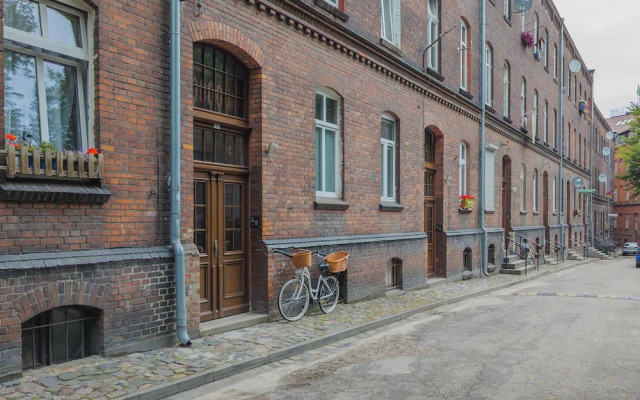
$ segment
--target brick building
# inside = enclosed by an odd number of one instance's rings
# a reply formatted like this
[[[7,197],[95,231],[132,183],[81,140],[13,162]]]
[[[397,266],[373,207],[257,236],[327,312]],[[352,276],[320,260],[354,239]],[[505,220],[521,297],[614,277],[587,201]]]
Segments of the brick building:
[[[281,284],[293,274],[294,266],[276,250],[294,247],[349,250],[349,269],[341,278],[343,300],[351,301],[383,295],[390,287],[410,289],[426,286],[430,278],[462,279],[463,272],[480,277],[487,264],[500,264],[504,233],[521,235],[534,242],[586,240],[591,217],[596,227],[604,225],[606,202],[599,186],[591,215],[587,199],[570,184],[578,176],[591,188],[590,170],[603,171],[607,166],[599,149],[608,125],[597,109],[590,111],[593,77],[583,64],[579,72],[569,72],[569,63],[581,58],[551,1],[537,1],[527,14],[514,13],[509,1],[486,1],[486,39],[483,44],[481,3],[440,0],[210,0],[180,2],[180,151],[181,205],[180,240],[185,249],[187,330],[195,338],[200,322],[250,311],[277,316],[276,299]],[[170,241],[170,155],[169,4],[160,2],[3,0],[3,122],[7,135],[0,187],[0,376],[89,354],[116,354],[175,342],[176,277]],[[74,330],[76,340],[64,339],[58,326]],[[461,195],[475,196],[475,206],[462,206]],[[43,142],[56,142],[59,152],[48,153]],[[97,148],[100,155],[84,154],[86,148]]]
[[[612,163],[611,168],[613,183],[609,204],[611,214],[618,215],[611,218],[611,236],[617,245],[621,247],[627,242],[636,242],[640,240],[639,227],[639,222],[640,204],[627,188],[626,182],[616,178],[614,175],[624,173],[625,166],[617,155]],[[631,132],[629,124],[634,117],[629,113],[609,118],[606,120],[615,136],[608,145],[613,149],[618,146],[623,145],[622,138],[627,137]]]

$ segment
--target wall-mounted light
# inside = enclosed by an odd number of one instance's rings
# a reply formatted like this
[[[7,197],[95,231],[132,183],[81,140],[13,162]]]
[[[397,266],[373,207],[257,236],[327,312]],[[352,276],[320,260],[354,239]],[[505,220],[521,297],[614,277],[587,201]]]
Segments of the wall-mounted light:
[[[269,154],[276,152],[279,146],[276,142],[271,142],[266,145],[265,150],[266,153]]]

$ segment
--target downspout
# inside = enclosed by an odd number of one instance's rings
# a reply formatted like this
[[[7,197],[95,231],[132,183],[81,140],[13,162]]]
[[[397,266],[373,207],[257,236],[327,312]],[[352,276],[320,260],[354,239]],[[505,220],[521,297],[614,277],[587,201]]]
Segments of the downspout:
[[[590,138],[590,189],[593,189],[594,185],[593,165],[594,149],[594,111],[595,105],[594,96],[595,74],[595,69],[590,71],[592,74],[591,99],[591,109],[590,111],[591,115]],[[589,200],[590,231],[591,235],[590,242],[591,247],[593,247],[594,233],[593,205],[593,193],[590,193]]]
[[[559,173],[558,182],[559,188],[558,192],[559,196],[559,202],[558,223],[560,224],[561,232],[560,243],[564,246],[564,226],[562,221],[563,207],[563,191],[564,187],[563,174],[563,150],[564,146],[563,137],[563,96],[564,74],[564,18],[561,19],[560,44],[560,54],[559,61],[562,69],[561,70],[559,80],[559,111],[558,115],[559,135]],[[564,256],[564,248],[562,250]]]
[[[485,176],[485,133],[486,111],[485,93],[486,71],[485,65],[486,61],[486,0],[482,0],[481,15],[481,24],[480,28],[481,34],[481,68],[480,91],[481,113],[480,140],[480,173],[479,214],[479,223],[482,231],[481,250],[481,264],[482,274],[487,277],[490,276],[487,269],[488,233],[485,224],[485,187],[486,183]]]
[[[180,240],[180,211],[181,207],[180,192],[181,185],[180,168],[181,154],[180,129],[180,17],[179,0],[170,0],[170,6],[170,200],[171,206],[170,237],[171,245],[174,251],[175,265],[176,299],[176,329],[178,338],[183,345],[190,346],[192,341],[187,333],[185,271],[185,252]]]

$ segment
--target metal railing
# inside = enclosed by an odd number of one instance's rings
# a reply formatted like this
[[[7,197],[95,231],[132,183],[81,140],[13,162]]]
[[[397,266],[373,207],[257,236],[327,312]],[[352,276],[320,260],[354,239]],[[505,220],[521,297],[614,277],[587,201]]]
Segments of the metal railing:
[[[582,253],[583,257],[588,258],[588,250],[589,246],[585,243],[577,239],[569,237],[568,240],[571,248],[580,248]]]
[[[563,244],[556,242],[552,240],[546,240],[547,244],[548,244],[550,249],[550,253],[554,253],[556,256],[556,263],[560,263],[560,259],[563,263],[565,260],[565,247]]]

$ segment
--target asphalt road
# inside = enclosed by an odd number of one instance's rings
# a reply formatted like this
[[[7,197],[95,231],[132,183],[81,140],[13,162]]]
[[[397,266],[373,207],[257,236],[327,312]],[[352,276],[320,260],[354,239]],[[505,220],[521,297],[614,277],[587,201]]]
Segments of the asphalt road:
[[[275,363],[174,396],[168,399],[210,400],[217,399],[350,399],[640,399],[640,269],[636,269],[634,257],[619,257],[611,261],[597,261],[506,289],[434,310],[290,359]]]

